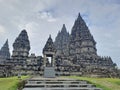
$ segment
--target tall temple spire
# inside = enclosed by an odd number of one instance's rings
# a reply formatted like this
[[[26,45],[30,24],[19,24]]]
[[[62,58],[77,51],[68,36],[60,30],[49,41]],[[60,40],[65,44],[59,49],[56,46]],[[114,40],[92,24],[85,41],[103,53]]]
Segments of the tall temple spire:
[[[96,51],[96,45],[95,47],[96,43],[87,26],[85,22],[82,18],[79,12],[77,19],[76,19],[72,29],[70,41],[71,47],[70,46],[71,50],[71,55],[76,54],[88,53],[93,54],[91,53],[96,54],[97,54]]]
[[[80,32],[81,30],[85,30],[86,29],[87,31],[88,28],[85,22],[82,18],[79,12],[77,19],[76,19],[72,28],[72,32],[70,33],[74,34]]]
[[[79,12],[77,19],[78,20],[83,20]]]
[[[8,48],[8,38],[5,43],[5,44]]]
[[[9,47],[8,43],[8,39],[7,39],[0,51],[0,57],[4,59],[9,59],[10,57]]]
[[[51,34],[50,34],[47,42],[53,43],[53,41],[51,37]]]
[[[75,22],[75,24],[83,24],[81,23],[85,24],[85,22],[81,16],[81,14],[79,13],[77,18]]]
[[[67,32],[65,24],[63,24],[63,26],[61,30],[61,32]]]
[[[67,31],[65,24],[63,24],[61,31],[59,31],[56,38],[55,37],[55,41],[54,44],[57,50],[56,55],[58,55],[63,54],[67,56],[69,52],[68,49],[68,44],[67,46],[69,39],[69,33]]]
[[[26,60],[27,56],[28,58],[30,48],[30,44],[27,32],[24,28],[16,39],[14,43],[13,44],[13,52],[12,56],[13,60],[22,60],[22,61]]]
[[[51,34],[49,36],[51,39]]]
[[[80,12],[78,13],[78,17],[81,17]]]
[[[8,39],[7,39],[2,48],[1,49],[1,50],[5,48],[8,48],[9,47],[8,43]]]
[[[27,32],[24,28],[16,39],[14,43],[13,44],[13,48],[15,49],[18,48],[22,48],[20,47],[25,48],[29,51],[30,49],[30,44]]]

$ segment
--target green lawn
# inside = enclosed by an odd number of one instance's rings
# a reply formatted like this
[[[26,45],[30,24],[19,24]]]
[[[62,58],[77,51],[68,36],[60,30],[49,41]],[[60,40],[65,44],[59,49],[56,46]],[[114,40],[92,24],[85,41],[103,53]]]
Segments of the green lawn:
[[[102,88],[104,90],[120,90],[120,79],[114,78],[93,78],[85,77],[73,76],[68,77],[71,78],[82,80],[86,80],[94,84],[98,87]]]
[[[30,77],[28,76],[23,76],[22,75],[21,80],[16,77],[12,77],[4,78],[0,78],[0,90],[17,90],[17,87],[18,83],[22,80],[24,80]]]

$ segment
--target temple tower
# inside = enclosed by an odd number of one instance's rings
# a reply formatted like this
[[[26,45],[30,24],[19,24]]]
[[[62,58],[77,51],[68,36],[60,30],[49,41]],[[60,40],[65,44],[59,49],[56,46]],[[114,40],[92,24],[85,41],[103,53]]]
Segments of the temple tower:
[[[30,48],[30,44],[28,36],[26,30],[22,30],[18,37],[16,39],[14,43],[13,44],[13,50],[12,59],[17,61],[18,62],[25,62],[28,57]]]
[[[55,39],[54,45],[55,45],[57,51],[56,52],[56,56],[68,56],[69,54],[69,49],[68,45],[69,41],[69,33],[67,32],[65,24],[64,23],[62,28],[61,31],[59,31],[56,38]]]
[[[96,43],[87,26],[85,22],[82,18],[80,14],[80,12],[76,20],[75,21],[74,26],[73,24],[72,31],[70,37],[70,50],[69,48],[70,52],[70,56],[73,58],[76,58],[78,60],[83,59],[81,60],[85,60],[85,58],[92,57],[97,57],[97,54]]]
[[[9,50],[8,39],[7,39],[5,43],[1,49],[0,52],[0,59],[10,59],[10,54]]]
[[[43,49],[43,54],[44,62],[43,60],[44,64],[44,77],[51,78],[55,77],[55,56],[56,50],[54,46],[53,41],[51,37],[51,35],[50,35]],[[47,59],[51,59],[50,64],[51,65],[47,65]]]

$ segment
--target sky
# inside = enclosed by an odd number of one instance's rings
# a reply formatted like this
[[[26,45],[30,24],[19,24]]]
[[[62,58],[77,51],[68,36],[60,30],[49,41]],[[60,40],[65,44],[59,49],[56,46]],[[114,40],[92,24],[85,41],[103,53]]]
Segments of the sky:
[[[11,54],[13,49],[12,45],[16,38],[23,29],[26,29],[28,33],[31,47],[30,53],[34,53],[37,55],[42,55],[42,51],[50,33],[54,41],[57,34],[61,29],[63,24],[65,24],[68,32],[71,33],[71,30],[75,20],[77,17],[79,12],[86,23],[95,40],[97,43],[96,48],[97,46],[97,51],[98,55],[103,56],[110,56],[113,60],[113,62],[117,63],[119,69],[120,67],[120,11],[119,13],[120,7],[120,0],[0,0],[0,47],[2,47],[6,40],[7,38],[9,41],[9,46]]]

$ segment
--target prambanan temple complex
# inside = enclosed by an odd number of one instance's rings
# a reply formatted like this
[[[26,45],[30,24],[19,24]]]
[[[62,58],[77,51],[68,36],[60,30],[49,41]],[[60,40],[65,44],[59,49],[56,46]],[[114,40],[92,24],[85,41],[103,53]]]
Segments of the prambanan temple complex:
[[[44,47],[43,48],[43,55],[41,56],[37,56],[33,53],[29,54],[30,48],[31,50],[30,44],[29,37],[26,30],[22,30],[18,37],[15,40],[13,44],[13,50],[11,55],[9,51],[8,39],[3,46],[0,51],[0,77],[5,76],[11,76],[21,74],[43,75],[45,69],[46,71],[48,70],[44,68],[46,67],[50,67],[48,68],[54,67],[55,71],[55,75],[61,76],[62,75],[75,75],[84,76],[103,77],[118,77],[119,75],[117,67],[116,69],[117,66],[112,60],[110,56],[108,57],[107,55],[106,57],[100,56],[97,53],[96,42],[94,39],[93,35],[91,34],[89,29],[85,22],[79,12],[79,14],[76,20],[75,21],[70,34],[67,31],[65,24],[63,24],[61,31],[59,31],[55,39],[55,41],[52,40],[51,35],[49,36],[47,41]],[[51,58],[51,62],[50,60]]]

